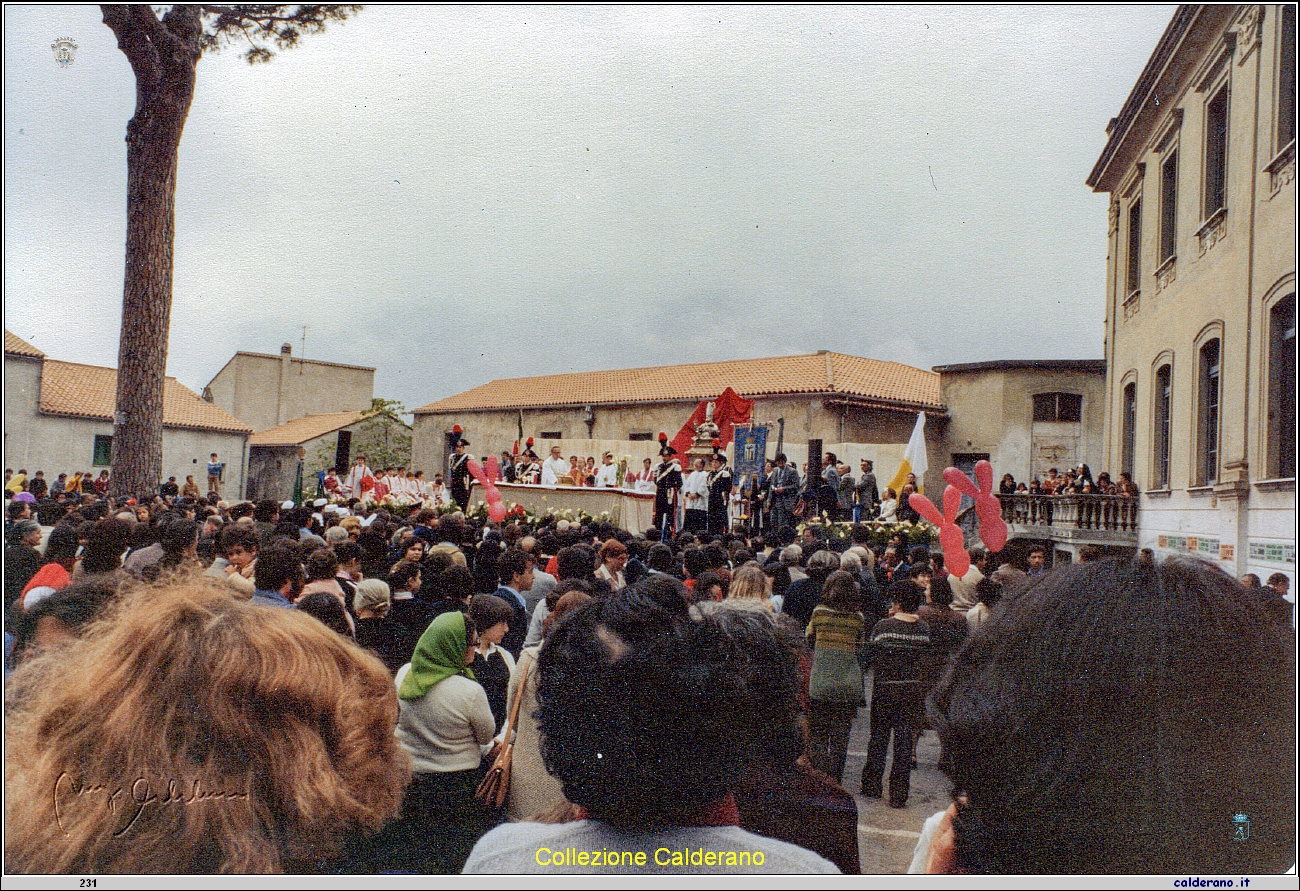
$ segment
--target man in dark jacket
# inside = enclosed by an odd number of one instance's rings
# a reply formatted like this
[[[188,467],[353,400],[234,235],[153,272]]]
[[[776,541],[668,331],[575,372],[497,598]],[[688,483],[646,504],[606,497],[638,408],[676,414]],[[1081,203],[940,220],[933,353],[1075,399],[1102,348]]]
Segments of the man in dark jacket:
[[[1268,578],[1266,586],[1260,589],[1258,596],[1260,605],[1279,628],[1291,629],[1292,625],[1293,604],[1284,597],[1289,591],[1289,579],[1284,573],[1274,573]]]
[[[512,607],[514,616],[509,622],[509,629],[501,645],[508,652],[518,660],[529,625],[530,618],[526,608],[526,593],[531,589],[534,579],[534,565],[526,553],[513,547],[503,554],[500,561],[502,584],[492,593]]]

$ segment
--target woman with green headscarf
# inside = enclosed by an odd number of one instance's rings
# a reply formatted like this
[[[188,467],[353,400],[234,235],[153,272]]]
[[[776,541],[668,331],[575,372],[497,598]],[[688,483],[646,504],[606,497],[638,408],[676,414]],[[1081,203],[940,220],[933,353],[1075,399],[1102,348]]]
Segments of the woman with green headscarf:
[[[413,871],[458,874],[477,840],[500,820],[475,798],[475,792],[484,775],[483,760],[493,740],[496,724],[483,687],[476,681],[470,667],[478,640],[473,622],[462,612],[448,612],[436,617],[419,639],[411,661],[396,674],[399,700],[398,742],[411,758],[414,777],[403,804],[402,827],[405,867]]]

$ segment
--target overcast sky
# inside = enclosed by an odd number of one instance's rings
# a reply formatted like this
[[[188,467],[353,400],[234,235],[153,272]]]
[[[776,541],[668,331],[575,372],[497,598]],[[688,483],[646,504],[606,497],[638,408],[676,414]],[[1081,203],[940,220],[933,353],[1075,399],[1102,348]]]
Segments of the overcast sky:
[[[286,340],[307,357],[376,366],[376,394],[417,406],[500,377],[801,353],[824,349],[923,366],[1001,358],[1094,358],[1103,355],[1107,199],[1084,186],[1115,117],[1172,15],[1173,6],[1065,8],[372,8],[260,66],[249,67],[233,48],[204,58],[180,153],[169,373],[199,391],[237,350],[276,353]],[[125,128],[134,108],[134,77],[96,7],[4,7],[5,326],[55,358],[114,366],[117,360],[125,232]],[[59,68],[50,45],[61,36],[78,44],[74,64]]]

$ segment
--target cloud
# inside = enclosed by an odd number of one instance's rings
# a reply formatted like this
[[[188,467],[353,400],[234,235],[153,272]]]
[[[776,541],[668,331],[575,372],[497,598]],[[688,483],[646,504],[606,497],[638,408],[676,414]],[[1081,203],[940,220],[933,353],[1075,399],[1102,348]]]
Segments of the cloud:
[[[170,372],[198,389],[239,349],[274,353],[286,340],[312,357],[377,366],[377,394],[418,405],[498,377],[832,350],[921,365],[1004,357],[1101,355],[1106,203],[1081,183],[1173,8],[506,8],[379,6],[254,69],[229,52],[204,58],[180,156]],[[115,362],[125,229],[125,126],[135,99],[129,67],[94,9],[10,7],[5,18],[6,324],[54,356]],[[47,44],[69,33],[82,48],[68,70],[55,65]]]

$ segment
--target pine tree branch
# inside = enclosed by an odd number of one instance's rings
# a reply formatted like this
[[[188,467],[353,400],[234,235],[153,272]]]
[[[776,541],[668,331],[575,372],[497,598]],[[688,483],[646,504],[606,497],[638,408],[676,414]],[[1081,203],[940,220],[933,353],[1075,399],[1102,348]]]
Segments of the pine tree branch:
[[[155,31],[162,31],[161,25],[149,7],[114,5],[101,5],[102,21],[112,30],[117,38],[119,49],[126,55],[136,77],[137,85],[147,87],[157,83],[161,76],[161,67],[154,41]]]

